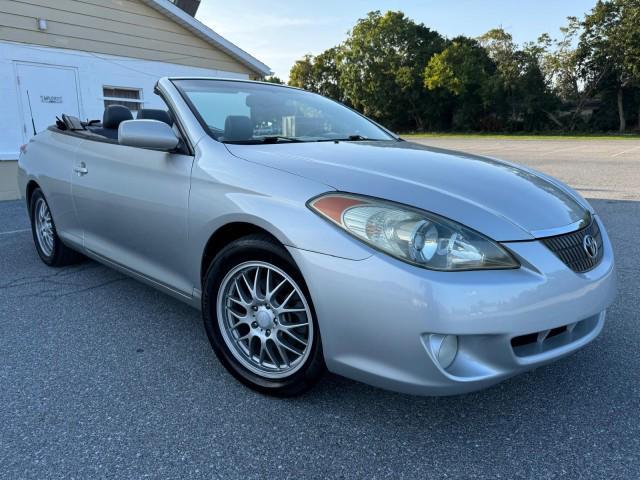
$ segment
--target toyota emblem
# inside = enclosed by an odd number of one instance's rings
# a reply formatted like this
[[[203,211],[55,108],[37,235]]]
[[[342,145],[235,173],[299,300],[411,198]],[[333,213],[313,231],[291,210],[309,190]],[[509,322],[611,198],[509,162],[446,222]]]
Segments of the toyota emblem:
[[[598,254],[598,245],[594,237],[590,235],[585,235],[583,242],[583,246],[584,250],[588,256],[592,259],[596,258]]]

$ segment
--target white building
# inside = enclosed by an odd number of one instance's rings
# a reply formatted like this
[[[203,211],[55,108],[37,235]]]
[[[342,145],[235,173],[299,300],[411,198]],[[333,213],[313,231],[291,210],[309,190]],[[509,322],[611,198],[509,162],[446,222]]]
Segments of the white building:
[[[43,130],[55,122],[55,117],[65,113],[84,119],[100,119],[106,105],[115,103],[124,104],[133,110],[141,108],[161,108],[162,104],[153,92],[154,83],[162,76],[179,75],[260,78],[271,73],[267,66],[196,20],[176,5],[188,5],[187,11],[197,9],[197,0],[0,0],[0,133],[0,200],[18,197],[15,177],[20,146],[28,141],[35,131]]]

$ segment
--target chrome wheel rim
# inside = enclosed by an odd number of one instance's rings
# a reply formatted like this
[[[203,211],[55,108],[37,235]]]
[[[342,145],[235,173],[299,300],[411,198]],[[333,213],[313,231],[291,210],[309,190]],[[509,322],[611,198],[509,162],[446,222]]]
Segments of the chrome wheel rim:
[[[47,204],[43,198],[39,198],[36,202],[34,215],[36,235],[40,249],[48,257],[52,255],[54,248],[54,240],[53,223],[50,211]]]
[[[217,317],[221,333],[227,346],[236,359],[246,368],[256,374],[269,379],[277,379],[290,376],[301,368],[309,356],[314,336],[314,330],[311,312],[307,301],[302,291],[295,281],[285,272],[277,267],[268,263],[255,261],[241,264],[232,269],[223,279],[217,296]]]

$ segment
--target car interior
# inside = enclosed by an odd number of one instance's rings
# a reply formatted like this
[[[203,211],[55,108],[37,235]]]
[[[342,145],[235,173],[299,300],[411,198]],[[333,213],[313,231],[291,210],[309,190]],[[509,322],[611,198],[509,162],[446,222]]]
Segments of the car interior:
[[[224,130],[220,131],[210,127],[209,128],[216,131],[221,141],[247,141],[260,136],[282,135],[283,127],[274,121],[265,122],[269,126],[256,128],[254,120],[248,116],[238,116],[232,115],[227,117],[225,121]],[[317,118],[309,118],[302,116],[289,116],[289,128],[291,132],[295,132],[295,136],[300,137],[310,136],[311,137],[323,132],[324,128],[324,123],[323,119]]]
[[[87,122],[81,122],[78,118],[62,114],[62,119],[57,119],[56,125],[59,130],[73,131],[77,133],[82,133],[92,137],[94,136],[102,138],[93,138],[117,143],[118,139],[118,127],[124,121],[133,120],[133,114],[127,107],[120,105],[109,105],[104,112],[102,122],[94,120]],[[160,109],[140,109],[137,113],[136,119],[150,119],[163,122],[173,127],[174,123],[170,112]]]
[[[118,143],[118,129],[120,124],[125,121],[134,119],[133,112],[123,105],[110,105],[104,109],[102,121],[94,120],[84,123],[74,116],[62,115],[62,120],[57,119],[56,125],[59,130],[73,131],[96,140],[114,143]],[[225,120],[223,131],[212,127],[217,132],[219,140],[243,141],[250,140],[256,136],[281,134],[281,127],[274,124],[270,127],[256,128],[255,123],[250,116],[230,115]],[[321,119],[307,118],[300,116],[291,117],[297,136],[312,136],[322,129],[323,125]],[[172,127],[175,123],[170,111],[159,109],[141,109],[137,112],[136,119],[150,119],[163,122]]]

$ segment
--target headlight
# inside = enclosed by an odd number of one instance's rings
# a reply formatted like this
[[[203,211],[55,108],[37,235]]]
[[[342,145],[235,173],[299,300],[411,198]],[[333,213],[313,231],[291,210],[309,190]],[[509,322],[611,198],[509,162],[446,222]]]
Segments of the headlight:
[[[308,203],[310,208],[364,242],[375,248],[404,261],[429,269],[447,271],[519,268],[519,264],[508,251],[495,242],[477,232],[446,218],[427,212],[390,202],[347,194],[331,193],[315,198]]]

